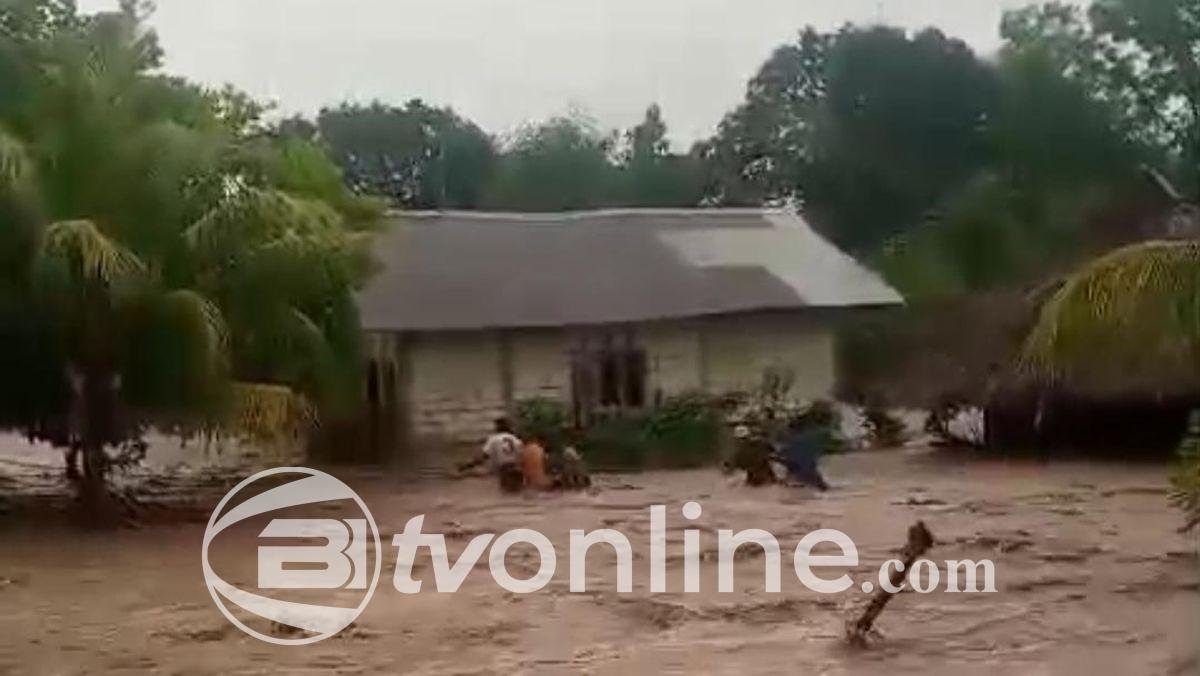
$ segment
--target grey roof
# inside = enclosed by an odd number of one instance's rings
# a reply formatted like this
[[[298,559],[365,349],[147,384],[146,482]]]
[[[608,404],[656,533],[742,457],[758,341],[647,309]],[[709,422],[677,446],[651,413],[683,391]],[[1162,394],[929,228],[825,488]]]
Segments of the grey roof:
[[[715,210],[622,210],[540,215],[455,212],[398,214],[375,246],[382,269],[359,297],[363,326],[367,331],[420,331],[606,324],[809,307],[883,306],[903,303],[902,298],[874,274],[816,234],[800,216],[790,211]]]

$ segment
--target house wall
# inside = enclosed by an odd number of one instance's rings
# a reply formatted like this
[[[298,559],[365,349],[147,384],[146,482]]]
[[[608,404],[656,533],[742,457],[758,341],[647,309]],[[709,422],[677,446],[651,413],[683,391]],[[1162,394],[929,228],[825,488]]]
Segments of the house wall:
[[[498,334],[490,332],[424,334],[417,337],[407,347],[407,360],[410,370],[408,399],[411,409],[409,419],[415,436],[457,440],[470,435],[473,439],[492,427],[492,421],[506,413],[505,387],[500,368],[503,345]]]
[[[684,322],[672,322],[649,325],[642,329],[640,336],[648,356],[648,400],[652,402],[658,397],[705,389],[702,352],[702,323],[694,321]]]
[[[764,372],[771,368],[786,368],[795,375],[793,395],[799,398],[816,399],[830,396],[837,385],[835,332],[827,319],[799,313],[756,315],[748,318],[726,317],[711,319],[703,330],[706,380],[705,390],[716,393],[749,390],[761,384]]]
[[[526,330],[511,334],[512,354],[513,392],[516,401],[539,398],[569,401],[571,396],[570,337],[566,330]]]
[[[535,396],[571,402],[571,350],[586,334],[605,330],[561,329],[420,334],[405,340],[373,341],[392,349],[405,377],[404,394],[397,399],[410,407],[407,417],[415,437],[474,442],[486,434],[495,418],[511,414],[512,404]],[[829,396],[836,384],[834,333],[828,321],[800,313],[768,314],[648,324],[633,329],[648,355],[647,401],[695,390],[717,393],[749,389],[758,385],[766,368],[785,366],[796,374],[796,395],[811,398]]]

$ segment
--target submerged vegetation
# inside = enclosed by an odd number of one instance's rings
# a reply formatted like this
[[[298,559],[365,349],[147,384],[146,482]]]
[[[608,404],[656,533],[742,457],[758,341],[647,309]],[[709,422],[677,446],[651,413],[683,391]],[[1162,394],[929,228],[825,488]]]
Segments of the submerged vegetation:
[[[608,131],[580,113],[555,117],[498,138],[451,109],[422,102],[341,104],[314,117],[267,122],[267,107],[230,88],[211,90],[162,73],[162,49],[145,21],[145,3],[123,0],[119,11],[82,16],[71,0],[8,0],[0,7],[0,364],[8,375],[0,389],[1,423],[83,453],[88,471],[102,474],[103,448],[137,438],[149,424],[184,431],[222,426],[260,437],[354,410],[359,390],[359,324],[353,296],[372,270],[367,246],[386,204],[401,209],[490,209],[548,211],[619,206],[798,206],[825,236],[878,268],[910,300],[908,307],[850,331],[846,361],[879,367],[846,387],[844,396],[874,403],[984,405],[995,381],[1021,365],[1047,382],[1088,390],[1188,397],[1199,393],[1200,288],[1196,241],[1164,238],[1198,233],[1174,227],[1200,195],[1200,92],[1196,87],[1200,23],[1190,0],[1098,0],[1088,8],[1054,2],[1007,13],[1000,28],[1005,42],[995,58],[981,58],[962,41],[932,29],[915,32],[880,26],[803,31],[769,55],[713,135],[682,151],[671,146],[666,112],[653,104],[631,129]],[[637,420],[616,416],[593,432],[640,463],[653,443],[665,464],[697,463],[719,444],[710,405],[684,396]],[[563,446],[565,413],[544,406],[524,409],[525,423]],[[929,372],[901,371],[915,351],[936,357]],[[916,382],[955,385],[905,402]],[[964,341],[965,326],[993,333],[988,341]]]
[[[559,453],[567,446],[573,445],[584,452],[591,466],[607,470],[698,467],[715,463],[719,458],[725,442],[725,409],[722,402],[700,393],[669,398],[653,410],[615,411],[598,417],[588,425],[575,427],[565,406],[557,402],[543,399],[526,400],[518,405],[517,430],[526,438],[537,439],[553,454]]]
[[[0,303],[0,364],[6,376],[0,388],[2,423],[82,454],[85,474],[102,477],[108,459],[103,448],[138,438],[148,424],[186,432],[214,426],[255,435],[274,433],[285,419],[309,419],[309,403],[333,413],[357,392],[359,326],[352,295],[370,270],[365,239],[381,210],[372,200],[355,196],[344,186],[339,172],[318,147],[274,133],[261,119],[262,108],[233,90],[212,91],[158,73],[161,55],[156,36],[144,26],[140,3],[124,2],[120,11],[82,17],[69,0],[21,0],[0,6]]]
[[[749,390],[716,395],[696,391],[667,398],[651,409],[604,409],[591,412],[588,420],[576,420],[566,405],[554,400],[538,398],[518,402],[516,428],[523,438],[538,440],[553,455],[572,445],[585,452],[592,466],[606,470],[679,469],[712,465],[730,455],[736,445],[733,430],[742,425],[771,442],[781,442],[801,431],[816,432],[824,453],[837,453],[846,450],[850,442],[842,436],[840,413],[830,401],[810,401],[794,396],[795,375],[786,368],[767,368],[759,385]],[[881,416],[899,427],[887,429],[893,436],[876,438],[880,443],[898,445],[903,426],[885,415]],[[865,433],[873,434],[877,429],[868,424]]]

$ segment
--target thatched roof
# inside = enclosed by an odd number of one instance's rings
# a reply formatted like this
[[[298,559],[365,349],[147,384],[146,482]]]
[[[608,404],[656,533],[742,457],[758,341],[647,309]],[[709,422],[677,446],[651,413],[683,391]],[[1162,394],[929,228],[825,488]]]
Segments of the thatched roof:
[[[802,217],[788,210],[623,210],[560,214],[495,214],[464,212],[397,214],[388,233],[380,237],[375,251],[384,269],[359,296],[363,323],[367,331],[422,331],[584,325],[661,320],[757,311],[897,305],[903,299],[877,276],[814,232]]]

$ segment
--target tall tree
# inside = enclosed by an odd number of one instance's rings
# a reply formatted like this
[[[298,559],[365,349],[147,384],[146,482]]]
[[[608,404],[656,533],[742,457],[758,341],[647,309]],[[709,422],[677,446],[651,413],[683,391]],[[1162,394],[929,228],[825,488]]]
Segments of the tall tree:
[[[328,373],[357,374],[357,324],[351,296],[367,273],[364,233],[379,213],[374,205],[350,195],[321,151],[305,142],[265,136],[257,105],[229,91],[212,92],[153,73],[162,53],[137,4],[127,1],[118,12],[53,21],[17,36],[0,36],[0,53],[14,57],[23,86],[0,112],[0,245],[10,265],[0,272],[0,359],[9,375],[0,388],[0,421],[83,453],[87,474],[95,479],[105,470],[105,446],[137,439],[145,425],[205,425],[226,416],[236,379],[277,385],[326,405],[348,389]],[[51,0],[18,0],[18,16],[54,16]],[[0,27],[16,23],[6,7],[0,10]]]
[[[704,195],[704,175],[702,159],[694,155],[673,154],[667,137],[668,129],[659,106],[655,104],[649,107],[642,122],[625,132],[620,157],[620,167],[623,173],[623,187],[617,200],[623,206],[646,207],[693,207],[700,204]]]
[[[927,210],[980,166],[986,154],[984,131],[996,105],[998,84],[993,69],[977,59],[965,44],[930,29],[910,37],[899,29],[847,27],[832,35],[806,29],[795,44],[779,48],[750,83],[745,103],[728,116],[704,151],[714,166],[713,198],[724,203],[763,202],[797,199],[831,239],[851,249],[870,250],[891,235],[917,225]]]
[[[1005,37],[1016,49],[1039,49],[1050,55],[1064,74],[1081,82],[1092,96],[1117,112],[1117,129],[1136,143],[1164,151],[1193,196],[1200,194],[1200,7],[1192,0],[1098,0],[1086,9],[1057,2],[1007,13],[1002,27]]]
[[[745,101],[723,119],[714,138],[698,144],[695,152],[706,159],[708,171],[708,197],[712,202],[730,205],[754,205],[787,199],[796,195],[801,184],[801,175],[810,158],[808,148],[816,112],[827,91],[826,68],[830,50],[837,41],[838,35],[820,33],[810,27],[801,32],[796,42],[777,48],[748,84]]]
[[[353,187],[361,192],[383,196],[401,207],[425,209],[478,207],[495,159],[493,140],[474,124],[460,117],[452,109],[431,107],[419,100],[412,100],[400,108],[377,102],[364,106],[345,104],[337,108],[322,110],[317,122],[321,137]]]
[[[1093,232],[1098,213],[1125,213],[1144,184],[1138,172],[1139,152],[1113,130],[1114,117],[1107,106],[1092,100],[1081,84],[1064,76],[1049,57],[1038,49],[1006,49],[1002,52],[999,65],[1000,101],[985,131],[987,158],[970,182],[945,196],[921,226],[889,240],[877,260],[888,279],[914,301],[943,298],[1036,280],[1064,263],[1069,264],[1111,235],[1128,240],[1129,233]]]
[[[600,132],[591,120],[578,114],[556,118],[520,129],[508,143],[487,193],[486,201],[487,207],[504,210],[552,211],[579,210],[608,206],[616,202],[619,189],[619,174],[610,159],[614,149],[614,137]]]
[[[657,160],[669,154],[670,146],[667,136],[668,129],[663,117],[661,107],[657,104],[653,104],[647,108],[643,121],[625,133],[625,147],[623,151],[623,160],[627,164]]]

